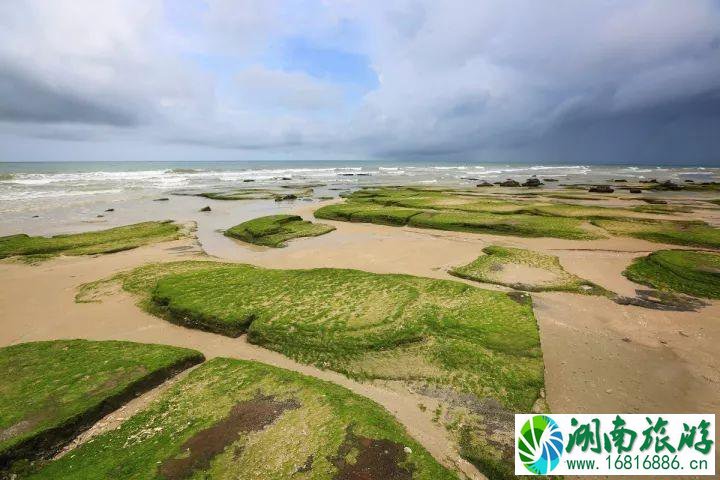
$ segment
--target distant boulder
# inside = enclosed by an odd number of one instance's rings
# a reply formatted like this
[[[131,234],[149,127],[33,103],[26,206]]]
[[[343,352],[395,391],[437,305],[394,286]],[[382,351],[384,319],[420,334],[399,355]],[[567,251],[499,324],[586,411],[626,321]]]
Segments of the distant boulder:
[[[535,177],[531,178],[529,178],[526,182],[521,185],[524,187],[539,187],[544,184],[537,178]]]
[[[244,184],[245,183],[254,182],[256,181],[253,179],[243,179]]]
[[[613,182],[618,183],[625,183],[628,181],[625,179],[614,179]]]
[[[169,201],[169,198],[165,197],[161,197],[163,198],[159,198],[152,200],[155,201]]]
[[[210,206],[206,206],[202,208],[198,211],[203,212],[209,212],[211,211],[211,207]]]
[[[110,209],[106,209],[105,212],[114,212],[114,208],[108,208]]]
[[[493,185],[493,184],[486,181],[484,181],[476,185],[478,187],[492,187]]]
[[[552,178],[543,178],[543,181],[548,182],[558,182],[558,179]]]
[[[666,180],[658,185],[656,188],[662,190],[672,190],[670,191],[682,190],[683,187],[677,184],[670,180]]]
[[[592,193],[613,193],[614,189],[608,185],[595,185],[597,186],[590,187],[588,191]]]
[[[293,194],[286,194],[282,195],[278,195],[275,197],[275,201],[278,202],[280,201],[295,200],[298,198],[297,195]]]
[[[643,193],[642,192],[642,190],[638,188],[630,188],[629,192],[635,194]]]
[[[508,180],[502,182],[498,182],[497,184],[503,187],[520,187],[520,183],[512,179],[506,179]]]

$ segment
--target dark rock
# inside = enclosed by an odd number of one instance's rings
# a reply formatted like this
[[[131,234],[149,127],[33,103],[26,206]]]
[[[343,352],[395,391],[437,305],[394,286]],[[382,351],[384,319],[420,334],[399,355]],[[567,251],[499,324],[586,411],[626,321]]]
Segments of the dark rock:
[[[673,191],[682,190],[683,187],[675,183],[670,180],[667,180],[659,184],[657,188],[661,190],[668,190]]]
[[[154,201],[169,201],[169,198],[165,197],[160,198],[154,199]]]
[[[588,190],[588,191],[592,193],[612,193],[615,191],[614,190],[611,186],[607,185],[597,185],[592,187]]]
[[[202,208],[198,211],[203,212],[209,212],[211,211],[211,207],[210,206],[206,206]]]
[[[504,187],[520,187],[520,183],[516,181],[511,179],[507,179],[507,180],[502,182],[498,182],[497,184]]]
[[[253,179],[243,179],[244,184],[245,183],[254,182],[256,181]]]
[[[640,183],[658,183],[657,179],[650,179],[648,180],[640,180]]]
[[[625,183],[628,181],[625,179],[614,179],[613,182],[620,183]]]
[[[542,179],[546,182],[558,182],[558,180],[554,178],[544,178]]]
[[[462,180],[474,181],[478,181],[479,179],[480,178],[472,177],[461,177]]]
[[[637,194],[642,193],[642,190],[638,188],[630,188],[630,193]]]
[[[293,179],[290,177],[282,177],[281,180],[288,181]]]
[[[483,182],[476,185],[478,187],[491,187],[494,185],[486,181],[483,181]]]
[[[526,182],[521,185],[524,187],[539,187],[544,184],[537,178],[535,177],[531,178],[529,178]]]
[[[32,218],[39,218],[39,215],[33,215]]]
[[[108,208],[110,209],[106,209],[105,212],[114,212],[114,208]]]
[[[98,213],[97,218],[102,218],[105,216],[100,214],[99,214]]]
[[[687,180],[683,180],[687,183],[695,183],[694,180],[689,179],[685,179]]]
[[[297,195],[293,194],[287,194],[283,195],[278,195],[275,197],[275,201],[278,202],[280,201],[295,200],[297,199]]]

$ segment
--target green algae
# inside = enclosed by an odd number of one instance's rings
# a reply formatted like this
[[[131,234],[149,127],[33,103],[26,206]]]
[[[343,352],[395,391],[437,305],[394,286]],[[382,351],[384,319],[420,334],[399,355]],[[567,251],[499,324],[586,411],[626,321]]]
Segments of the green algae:
[[[334,231],[335,227],[323,224],[317,224],[303,220],[299,215],[272,215],[249,220],[226,230],[224,235],[258,245],[273,247],[284,247],[287,241],[295,238],[319,236]]]

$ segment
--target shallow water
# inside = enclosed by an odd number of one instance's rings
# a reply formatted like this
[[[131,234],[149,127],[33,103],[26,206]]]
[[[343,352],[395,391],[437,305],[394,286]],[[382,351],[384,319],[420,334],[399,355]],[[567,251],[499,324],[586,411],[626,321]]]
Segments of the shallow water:
[[[257,216],[284,212],[297,207],[300,202],[246,201],[215,201],[198,197],[172,195],[176,191],[203,191],[238,188],[274,188],[312,183],[325,184],[315,189],[315,196],[337,196],[340,192],[370,185],[426,185],[473,186],[483,180],[491,182],[508,178],[522,181],[533,175],[556,178],[560,182],[547,184],[547,188],[555,188],[560,183],[592,183],[614,178],[641,179],[712,181],[720,179],[720,168],[557,165],[464,164],[408,162],[375,162],[289,161],[285,162],[56,162],[0,163],[0,235],[22,233],[47,235],[107,228],[147,220],[173,219],[180,221],[197,220],[200,240],[210,251],[231,241],[213,232]],[[197,210],[208,204],[213,212],[204,215]],[[169,201],[155,202],[158,197],[168,197]]]

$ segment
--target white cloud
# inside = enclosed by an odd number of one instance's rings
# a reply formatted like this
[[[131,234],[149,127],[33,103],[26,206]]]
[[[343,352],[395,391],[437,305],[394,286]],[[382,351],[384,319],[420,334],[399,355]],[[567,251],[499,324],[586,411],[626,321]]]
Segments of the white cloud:
[[[472,156],[520,146],[538,154],[570,124],[630,115],[640,134],[659,121],[655,110],[677,108],[678,115],[693,116],[692,102],[703,96],[716,100],[720,85],[720,6],[715,0],[613,0],[537,2],[530,0],[463,1],[399,0],[391,2],[218,0],[175,2],[155,0],[29,0],[0,3],[0,133],[37,136],[35,122],[58,124],[58,136],[92,135],[94,123],[101,138],[132,137],[151,145],[155,142],[178,142],[252,151],[334,152],[362,156],[407,155],[455,152]],[[376,89],[350,103],[345,85],[284,68],[278,53],[287,39],[301,39],[320,46],[366,55],[381,82]],[[12,92],[33,92],[34,102],[11,101]],[[717,120],[720,115],[711,102],[701,113]]]
[[[294,110],[316,110],[341,107],[342,93],[338,86],[312,77],[304,73],[298,72],[287,72],[279,70],[273,70],[260,66],[252,66],[240,72],[237,77],[238,84],[240,88],[238,93],[242,103],[246,106],[256,106],[262,108],[280,108]]]

